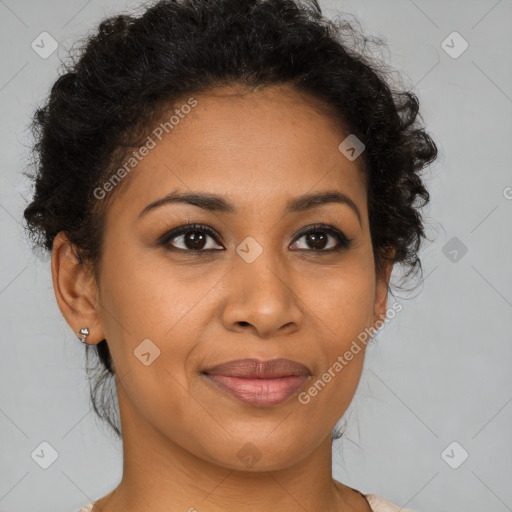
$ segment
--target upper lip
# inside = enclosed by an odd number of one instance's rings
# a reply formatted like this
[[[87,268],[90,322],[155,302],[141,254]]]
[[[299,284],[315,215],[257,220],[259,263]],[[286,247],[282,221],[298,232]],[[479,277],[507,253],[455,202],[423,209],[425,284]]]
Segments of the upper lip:
[[[307,375],[311,375],[310,370],[304,365],[298,362],[288,359],[281,358],[266,360],[260,360],[259,359],[239,359],[226,362],[207,368],[202,372],[212,375],[218,375],[243,378],[261,378],[259,379]]]

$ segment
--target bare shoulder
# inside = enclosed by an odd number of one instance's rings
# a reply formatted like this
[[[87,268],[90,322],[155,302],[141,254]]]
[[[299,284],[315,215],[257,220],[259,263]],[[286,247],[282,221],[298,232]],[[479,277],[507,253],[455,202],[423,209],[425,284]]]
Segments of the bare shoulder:
[[[75,512],[92,512],[94,503],[89,503],[81,508],[77,511]]]
[[[339,491],[345,503],[349,510],[356,512],[373,512],[368,500],[363,493],[355,489],[345,485],[340,482],[335,480],[335,484]]]
[[[367,494],[334,480],[335,483],[339,491],[349,510],[356,512],[416,512],[412,510],[400,507],[385,499],[374,494]]]
[[[367,494],[366,497],[370,505],[373,512],[415,512],[409,509],[405,509],[396,505],[381,497],[371,494]]]

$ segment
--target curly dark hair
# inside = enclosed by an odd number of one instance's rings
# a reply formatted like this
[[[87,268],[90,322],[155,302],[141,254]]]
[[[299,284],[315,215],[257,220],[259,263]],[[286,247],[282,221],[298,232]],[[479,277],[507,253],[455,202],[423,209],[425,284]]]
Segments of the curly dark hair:
[[[383,40],[363,35],[358,19],[348,22],[349,15],[325,19],[316,0],[162,0],[145,9],[141,15],[118,15],[102,20],[97,32],[81,41],[79,47],[69,51],[71,58],[54,84],[46,103],[35,111],[31,126],[35,139],[31,173],[25,172],[35,183],[34,197],[23,213],[33,246],[51,252],[56,234],[63,230],[73,245],[80,263],[91,265],[97,279],[101,253],[104,214],[118,187],[104,200],[98,200],[93,191],[108,178],[130,149],[139,144],[155,121],[184,98],[225,85],[238,85],[246,90],[280,84],[291,85],[335,120],[345,134],[353,134],[365,144],[365,150],[357,161],[366,179],[370,230],[377,276],[389,259],[407,269],[404,279],[422,270],[418,253],[425,234],[420,209],[429,202],[429,196],[419,172],[437,157],[437,147],[418,120],[419,103],[416,95],[391,80],[392,68],[368,52],[370,45],[382,46]],[[97,359],[91,384],[91,400],[95,411],[121,438],[120,421],[114,417],[116,395],[106,384],[115,373],[107,342],[103,340],[96,345],[86,345],[86,355],[92,350]]]

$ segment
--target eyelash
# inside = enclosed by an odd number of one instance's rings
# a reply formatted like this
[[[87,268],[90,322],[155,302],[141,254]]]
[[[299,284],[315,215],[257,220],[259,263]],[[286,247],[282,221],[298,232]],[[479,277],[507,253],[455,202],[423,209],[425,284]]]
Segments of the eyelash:
[[[196,223],[183,225],[164,234],[158,240],[158,245],[166,247],[170,251],[195,254],[216,251],[220,251],[220,249],[208,249],[204,250],[184,249],[174,247],[170,245],[170,241],[176,237],[181,235],[188,234],[192,232],[203,232],[209,235],[218,243],[218,235],[213,229],[205,225]],[[294,240],[293,244],[304,236],[312,232],[324,232],[334,237],[338,243],[338,247],[325,250],[305,249],[299,249],[299,251],[314,252],[321,254],[339,252],[344,249],[350,248],[353,240],[345,236],[343,232],[332,226],[321,224],[315,224],[301,231]]]

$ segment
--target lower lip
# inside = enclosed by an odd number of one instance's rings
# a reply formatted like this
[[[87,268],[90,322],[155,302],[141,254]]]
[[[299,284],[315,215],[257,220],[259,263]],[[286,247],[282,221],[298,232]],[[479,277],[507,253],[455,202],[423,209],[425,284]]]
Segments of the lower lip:
[[[292,376],[269,379],[247,378],[231,377],[220,375],[213,375],[205,374],[205,377],[216,385],[221,389],[239,400],[252,406],[267,407],[279,404],[283,402],[298,392],[305,382],[309,377],[308,375]]]

